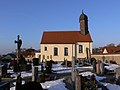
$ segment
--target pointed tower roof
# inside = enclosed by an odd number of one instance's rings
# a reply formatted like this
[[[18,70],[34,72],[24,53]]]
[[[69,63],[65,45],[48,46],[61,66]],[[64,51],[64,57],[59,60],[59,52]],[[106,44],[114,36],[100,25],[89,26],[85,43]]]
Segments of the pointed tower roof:
[[[87,15],[85,15],[83,10],[82,9],[82,14],[80,16],[79,21],[80,23],[80,20],[87,20],[88,19]]]

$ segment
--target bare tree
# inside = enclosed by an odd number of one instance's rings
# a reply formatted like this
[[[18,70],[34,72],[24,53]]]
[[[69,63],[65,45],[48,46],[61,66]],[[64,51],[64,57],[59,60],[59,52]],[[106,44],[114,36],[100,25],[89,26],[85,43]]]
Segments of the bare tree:
[[[106,46],[115,46],[115,44],[113,43],[111,43]]]
[[[119,47],[120,47],[120,44],[116,45]]]

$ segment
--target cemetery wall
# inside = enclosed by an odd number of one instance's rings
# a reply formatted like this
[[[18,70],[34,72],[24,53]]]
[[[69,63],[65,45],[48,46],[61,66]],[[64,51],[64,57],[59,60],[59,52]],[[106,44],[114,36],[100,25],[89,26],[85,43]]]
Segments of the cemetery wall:
[[[96,59],[97,60],[103,60],[103,56],[104,58],[104,60],[110,61],[114,61],[118,64],[120,64],[120,54],[108,54],[104,55],[91,55],[91,57]]]

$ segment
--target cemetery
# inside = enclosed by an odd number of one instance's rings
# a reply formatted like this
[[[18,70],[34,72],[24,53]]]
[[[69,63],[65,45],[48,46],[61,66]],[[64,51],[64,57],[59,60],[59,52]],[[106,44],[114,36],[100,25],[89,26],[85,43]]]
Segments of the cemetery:
[[[22,40],[21,40],[19,35],[18,34],[17,41],[14,42],[17,44],[17,59],[14,59],[9,65],[5,63],[1,63],[0,68],[0,90],[23,90],[21,89],[31,90],[35,89],[36,90],[57,90],[55,89],[62,90],[102,90],[108,90],[112,88],[118,88],[115,90],[119,90],[120,88],[120,66],[116,64],[112,64],[111,62],[106,62],[103,60],[96,60],[95,58],[80,60],[76,60],[76,58],[74,57],[72,58],[72,62],[70,62],[66,60],[63,61],[65,62],[54,62],[53,60],[47,61],[48,60],[42,61],[40,61],[39,58],[33,58],[31,63],[28,63],[25,59],[21,53],[20,48],[22,44]]]
[[[120,84],[120,77],[119,68],[120,66],[116,64],[106,63],[99,60],[93,60],[88,66],[88,61],[84,61],[84,63],[82,63],[80,62],[79,64],[74,62],[72,64],[74,63],[75,66],[73,67],[72,65],[68,67],[66,65],[62,65],[62,62],[51,64],[53,63],[47,62],[41,62],[40,64],[36,64],[34,63],[38,61],[33,61],[33,63],[31,69],[26,71],[25,70],[21,71],[14,72],[14,69],[7,68],[5,69],[0,69],[1,75],[1,83],[4,82],[5,82],[5,78],[8,79],[4,76],[7,75],[9,72],[11,80],[9,80],[8,84],[6,84],[8,88],[12,87],[11,88],[10,90],[14,90],[18,87],[26,88],[27,84],[29,85],[30,84],[36,82],[35,85],[37,84],[38,86],[39,88],[42,87],[42,89],[47,89],[49,90],[50,87],[52,88],[51,86],[49,87],[46,85],[49,83],[54,86],[55,85],[56,85],[54,82],[58,83],[57,82],[61,83],[62,86],[63,84],[64,89],[62,90],[94,90],[105,89],[105,90],[109,89],[109,85],[115,87],[120,88],[119,86]],[[75,89],[70,89],[68,88],[72,87]],[[57,84],[58,85],[54,87],[59,87],[59,84]],[[15,82],[16,80],[16,84],[11,84]],[[6,73],[2,74],[4,70],[4,72]],[[4,85],[1,87],[4,87],[5,83]],[[38,85],[37,83],[38,83],[40,84]],[[113,73],[108,73],[111,72]],[[2,65],[1,67],[3,67]],[[7,70],[7,74],[6,72]],[[59,80],[57,81],[55,80]],[[14,89],[12,89],[13,87]],[[54,88],[53,90],[55,90]],[[75,72],[72,72],[73,71]],[[72,74],[73,73],[75,74]],[[59,81],[60,80],[60,82]]]

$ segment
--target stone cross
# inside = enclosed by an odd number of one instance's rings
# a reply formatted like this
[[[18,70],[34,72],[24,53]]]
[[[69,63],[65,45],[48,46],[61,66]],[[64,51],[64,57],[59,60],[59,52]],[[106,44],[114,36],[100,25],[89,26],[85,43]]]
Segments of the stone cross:
[[[19,34],[17,37],[17,41],[16,39],[15,42],[17,45],[17,61],[19,59],[20,55],[20,48],[22,44],[22,39],[21,41]]]

